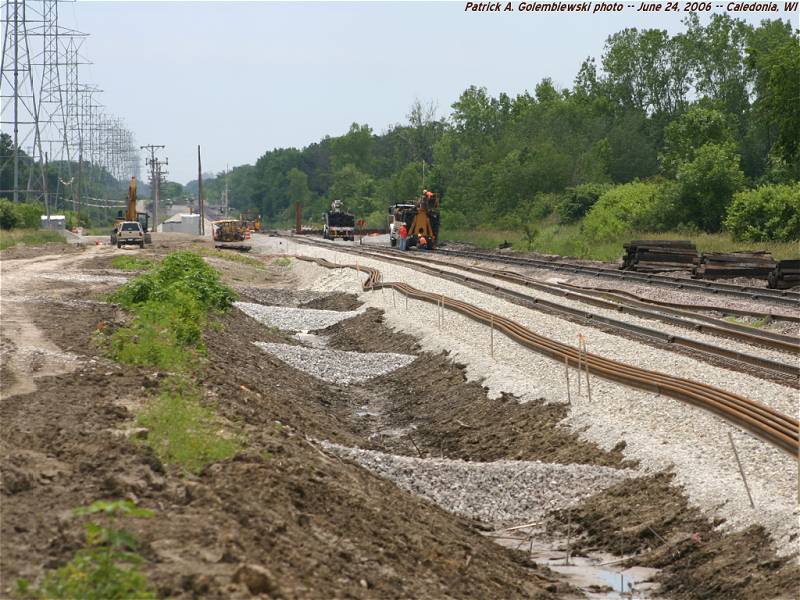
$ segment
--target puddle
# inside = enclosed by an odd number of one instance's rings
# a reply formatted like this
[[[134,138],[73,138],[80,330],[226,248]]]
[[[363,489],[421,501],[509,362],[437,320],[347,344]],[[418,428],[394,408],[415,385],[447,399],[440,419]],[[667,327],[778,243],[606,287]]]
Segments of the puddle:
[[[527,537],[531,529],[514,531],[508,535],[498,532],[501,537],[490,536],[500,545],[523,550],[528,549],[533,560],[564,576],[567,582],[580,589],[589,599],[643,599],[655,598],[657,584],[649,582],[659,570],[642,567],[621,568],[609,563],[616,563],[618,557],[601,553],[571,558],[566,565],[565,540],[549,542],[539,539]]]

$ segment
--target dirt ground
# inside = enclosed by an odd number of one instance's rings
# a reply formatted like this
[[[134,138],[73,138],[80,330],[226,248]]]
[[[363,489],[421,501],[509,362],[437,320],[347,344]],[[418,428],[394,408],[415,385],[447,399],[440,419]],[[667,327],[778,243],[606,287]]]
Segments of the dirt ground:
[[[571,545],[576,555],[597,549],[620,555],[637,555],[625,564],[663,569],[655,579],[661,584],[660,592],[668,597],[684,599],[718,599],[765,600],[779,598],[793,599],[800,586],[800,572],[796,557],[776,557],[774,545],[761,527],[754,527],[728,535],[715,528],[720,522],[711,522],[687,502],[685,495],[672,482],[673,476],[666,472],[654,476],[635,478],[613,486],[569,509],[552,513],[548,525],[551,530],[564,534],[570,529],[582,533]]]
[[[207,402],[246,440],[245,449],[229,460],[211,465],[197,476],[185,476],[159,461],[146,445],[119,433],[134,424],[135,411],[148,399],[165,373],[115,364],[94,343],[95,330],[120,324],[127,317],[115,306],[99,302],[111,284],[40,280],[35,275],[48,271],[110,273],[110,259],[120,251],[100,247],[67,256],[3,259],[2,395],[0,401],[0,596],[9,597],[19,576],[35,581],[44,571],[64,564],[82,544],[82,527],[69,511],[98,499],[127,497],[156,512],[155,519],[131,521],[128,525],[142,543],[145,574],[164,598],[575,598],[581,595],[559,576],[532,562],[525,553],[502,548],[483,535],[486,526],[451,514],[350,463],[323,453],[316,439],[409,455],[440,456],[478,461],[506,458],[627,467],[620,447],[606,453],[559,424],[565,407],[534,402],[522,405],[509,397],[490,401],[479,383],[466,381],[464,370],[443,355],[424,354],[410,336],[389,332],[376,309],[323,331],[333,348],[368,352],[389,351],[421,355],[413,364],[362,385],[343,387],[322,383],[263,353],[252,341],[296,343],[288,334],[265,327],[235,309],[213,319],[220,324],[206,333],[207,360],[198,371]],[[611,488],[552,518],[553,532],[566,517],[577,527],[579,549],[599,548],[618,553],[621,529],[626,552],[643,552],[640,564],[663,568],[660,578],[665,594],[678,598],[773,598],[794,589],[797,574],[791,563],[777,558],[763,530],[724,536],[688,504],[667,474]],[[269,265],[261,268],[212,258],[245,301],[285,300],[294,279],[290,269]],[[309,308],[351,310],[359,305],[355,298],[340,294],[309,300],[298,295],[292,300]],[[49,351],[40,356],[26,350],[39,344]],[[146,251],[143,256],[161,255],[171,246]]]
[[[76,356],[68,372],[38,377],[32,372],[14,371],[14,376],[31,380],[36,390],[3,398],[0,408],[2,491],[2,596],[10,595],[19,576],[36,581],[43,571],[63,565],[82,544],[82,527],[69,511],[98,499],[127,497],[156,512],[156,519],[132,521],[129,526],[141,542],[146,574],[163,597],[195,597],[354,598],[577,597],[556,577],[519,554],[491,543],[469,521],[453,516],[356,466],[324,454],[313,441],[317,437],[356,445],[363,440],[342,416],[350,409],[340,390],[307,377],[261,353],[250,341],[276,341],[283,337],[234,310],[219,318],[223,330],[206,336],[208,360],[201,373],[207,401],[247,437],[246,449],[230,460],[211,465],[196,477],[184,476],[158,461],[146,445],[120,435],[163,375],[150,369],[118,366],[102,357],[92,340],[99,323],[114,327],[123,317],[115,306],[71,303],[76,297],[97,298],[109,289],[108,284],[34,283],[39,298],[34,310],[18,310],[17,316],[63,350],[69,347]],[[86,256],[86,264],[51,264],[62,272],[81,267],[97,270],[107,268],[103,249]],[[27,265],[20,264],[17,281],[23,281]],[[247,583],[242,573],[260,573]],[[268,278],[253,272],[250,279]]]

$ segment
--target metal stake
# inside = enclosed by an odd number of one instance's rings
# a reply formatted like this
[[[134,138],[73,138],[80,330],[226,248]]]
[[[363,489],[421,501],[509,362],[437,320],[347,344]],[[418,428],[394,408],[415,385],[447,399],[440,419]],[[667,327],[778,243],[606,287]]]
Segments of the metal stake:
[[[737,449],[735,445],[733,437],[731,432],[729,430],[728,434],[730,441],[738,467],[744,486],[748,496],[751,507],[755,508],[754,502],[750,491],[742,465],[740,461]]]

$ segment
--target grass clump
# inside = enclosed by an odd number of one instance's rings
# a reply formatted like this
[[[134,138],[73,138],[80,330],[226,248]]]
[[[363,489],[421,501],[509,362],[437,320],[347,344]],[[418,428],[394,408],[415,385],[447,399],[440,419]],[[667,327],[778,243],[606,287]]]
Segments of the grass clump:
[[[264,264],[257,259],[245,255],[233,250],[225,251],[216,249],[212,249],[205,246],[198,245],[192,247],[192,251],[200,255],[214,258],[218,258],[227,261],[247,265],[259,269],[264,269]]]
[[[138,507],[130,499],[129,500],[97,501],[89,506],[75,509],[74,514],[79,516],[94,515],[101,517],[106,523],[91,521],[85,524],[86,546],[78,551],[66,565],[47,574],[38,588],[32,588],[27,580],[17,580],[18,595],[30,598],[100,600],[148,600],[158,598],[138,568],[144,559],[136,552],[138,543],[130,533],[116,526],[117,521],[124,517],[150,518],[153,512]]]
[[[235,292],[220,282],[218,273],[199,256],[190,252],[176,252],[169,255],[160,263],[127,283],[111,296],[112,301],[118,302],[135,315],[132,324],[113,333],[109,343],[112,357],[124,363],[155,366],[166,370],[189,371],[197,364],[197,358],[204,353],[202,333],[207,321],[208,311],[225,311],[235,298]]]
[[[0,251],[18,245],[36,246],[48,243],[65,243],[65,239],[63,235],[56,231],[32,229],[17,229],[13,230],[0,230]]]
[[[188,473],[199,473],[207,464],[232,457],[240,449],[240,439],[222,435],[214,411],[201,403],[201,393],[197,386],[185,379],[178,377],[172,377],[165,383],[157,397],[139,416],[137,420],[140,425],[148,429],[147,442],[162,461],[176,465]]]
[[[154,265],[154,262],[150,260],[133,256],[117,256],[112,259],[111,263],[114,268],[122,270],[132,270],[136,271],[141,270],[146,270],[150,268]]]

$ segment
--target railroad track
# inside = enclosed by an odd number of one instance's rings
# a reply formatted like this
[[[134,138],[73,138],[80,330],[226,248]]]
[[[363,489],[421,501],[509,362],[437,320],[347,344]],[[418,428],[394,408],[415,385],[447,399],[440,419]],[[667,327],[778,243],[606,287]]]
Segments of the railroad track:
[[[445,249],[441,248],[436,251],[442,255],[452,256],[552,270],[554,271],[588,275],[619,280],[639,282],[662,287],[737,297],[757,301],[767,300],[775,303],[800,309],[800,293],[787,290],[777,290],[698,280],[685,279],[663,275],[648,274],[591,267],[580,265],[482,252]]]
[[[365,291],[390,288],[413,299],[441,306],[498,330],[518,343],[538,353],[570,366],[587,369],[591,374],[635,388],[675,398],[716,414],[733,424],[749,431],[755,436],[796,457],[800,448],[800,424],[796,419],[757,402],[709,385],[628,365],[597,355],[580,351],[576,348],[537,334],[510,319],[453,298],[422,291],[404,283],[382,281],[380,270],[363,266],[334,264],[324,259],[296,256],[301,260],[312,262],[329,269],[350,268],[366,272],[367,278],[361,285]]]
[[[334,248],[339,251],[397,263],[483,291],[502,296],[509,301],[532,309],[580,319],[593,326],[602,325],[655,340],[672,347],[682,347],[700,352],[712,358],[725,360],[726,366],[738,369],[749,367],[754,374],[795,387],[799,384],[800,371],[796,360],[788,363],[730,349],[604,316],[516,291],[484,281],[434,267],[433,264],[503,280],[553,294],[615,311],[658,320],[690,329],[728,337],[760,346],[776,349],[797,355],[800,349],[795,338],[769,332],[755,332],[750,328],[708,318],[720,326],[704,325],[679,316],[664,314],[638,307],[622,307],[607,300],[585,296],[518,274],[479,267],[470,267],[439,261],[426,255],[424,259],[411,257],[398,251],[381,248],[364,249],[344,246]],[[330,244],[303,239],[304,243],[332,250]],[[692,319],[697,319],[697,315],[689,313]]]

